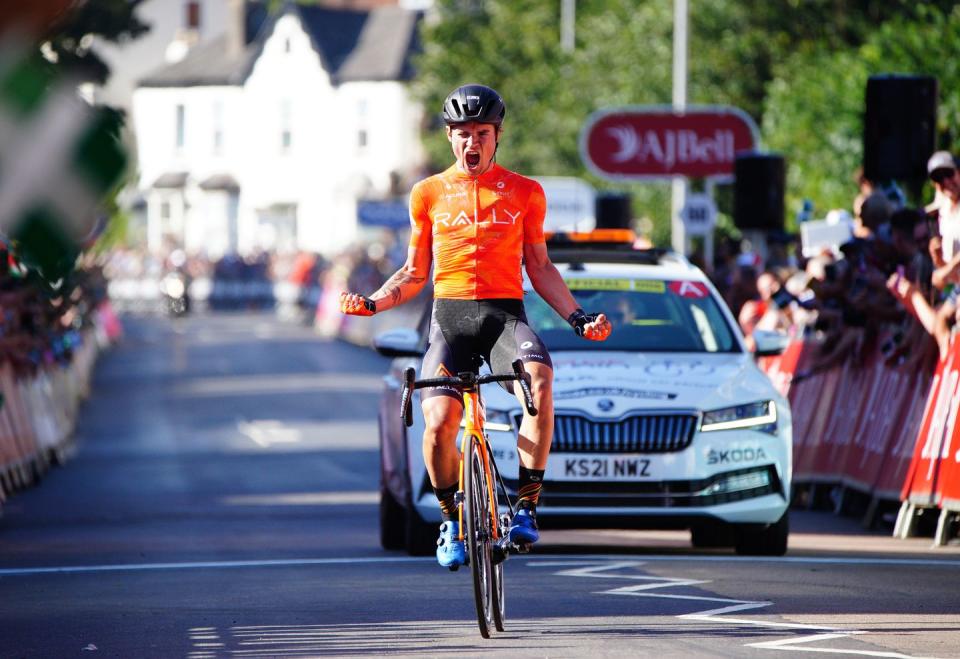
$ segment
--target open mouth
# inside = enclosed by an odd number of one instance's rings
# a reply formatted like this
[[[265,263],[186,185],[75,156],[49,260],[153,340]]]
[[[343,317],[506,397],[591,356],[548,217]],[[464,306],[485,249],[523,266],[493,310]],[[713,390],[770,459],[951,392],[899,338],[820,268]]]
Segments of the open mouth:
[[[468,167],[475,167],[479,165],[481,157],[479,153],[475,152],[467,152],[465,155],[465,161]]]

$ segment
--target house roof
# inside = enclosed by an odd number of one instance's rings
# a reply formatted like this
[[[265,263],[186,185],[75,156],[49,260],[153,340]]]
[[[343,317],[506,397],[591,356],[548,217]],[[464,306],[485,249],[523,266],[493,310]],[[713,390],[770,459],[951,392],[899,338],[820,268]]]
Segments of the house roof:
[[[202,190],[209,191],[216,190],[229,191],[239,191],[240,187],[237,181],[230,174],[224,173],[221,173],[210,176],[198,185]]]
[[[156,188],[162,188],[175,189],[185,187],[188,176],[188,172],[165,172],[155,181],[151,187]]]
[[[247,46],[242,53],[230,56],[225,35],[195,47],[181,60],[160,69],[138,82],[141,87],[178,87],[243,84],[253,67],[280,16],[292,12],[297,14],[325,68],[335,83],[353,81],[405,80],[412,77],[411,55],[419,49],[416,27],[422,14],[393,6],[384,6],[365,11],[334,9],[311,5],[287,4],[281,12],[270,17],[261,3],[248,3],[246,28]]]
[[[399,80],[411,78],[410,56],[417,49],[416,30],[419,14],[394,6],[383,6],[367,12],[338,10],[315,6],[299,6],[299,11],[305,28],[312,38],[315,47],[321,54],[325,67],[338,82],[366,80]]]

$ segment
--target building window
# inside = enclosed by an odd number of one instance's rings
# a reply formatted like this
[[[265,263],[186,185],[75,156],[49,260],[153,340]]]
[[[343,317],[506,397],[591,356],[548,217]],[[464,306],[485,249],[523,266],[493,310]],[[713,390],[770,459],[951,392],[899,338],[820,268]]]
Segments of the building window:
[[[358,152],[364,152],[368,145],[368,139],[369,137],[367,127],[368,104],[366,99],[358,99],[356,107],[356,112],[358,120],[357,143]]]
[[[286,153],[290,151],[292,144],[292,136],[291,103],[288,99],[281,102],[280,114],[281,140],[280,144],[282,153]]]
[[[213,155],[221,155],[223,150],[223,105],[221,101],[215,101],[213,105]]]
[[[176,104],[176,147],[178,150],[183,148],[185,144],[185,106],[182,104]]]
[[[159,211],[161,220],[166,221],[170,219],[171,213],[171,209],[169,201],[161,202]]]
[[[291,40],[288,36],[284,41],[284,52],[289,54],[291,51]]]
[[[201,16],[200,15],[201,9],[199,0],[190,0],[185,3],[185,25],[187,29],[194,30],[199,30],[200,28]]]

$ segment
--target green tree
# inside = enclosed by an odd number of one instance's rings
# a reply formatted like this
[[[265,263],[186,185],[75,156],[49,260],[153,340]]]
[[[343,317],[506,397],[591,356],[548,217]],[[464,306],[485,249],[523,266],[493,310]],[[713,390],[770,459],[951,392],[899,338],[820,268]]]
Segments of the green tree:
[[[770,149],[784,153],[788,159],[788,208],[797,209],[803,198],[813,199],[820,215],[832,208],[850,208],[856,190],[851,177],[861,162],[865,89],[869,76],[890,73],[932,75],[938,78],[940,94],[937,147],[957,148],[960,116],[960,67],[952,56],[960,46],[960,7],[945,11],[935,6],[921,5],[910,15],[897,17],[883,24],[858,47],[837,51],[824,48],[795,54],[778,66],[769,85],[762,130],[765,143]],[[913,203],[922,203],[923,199],[914,198]]]
[[[576,48],[571,54],[560,50],[560,3],[531,0],[438,0],[434,14],[424,23],[415,92],[432,117],[425,138],[433,168],[445,167],[450,161],[449,147],[439,127],[439,111],[445,95],[457,85],[472,81],[490,84],[504,95],[508,109],[501,163],[530,175],[581,175],[604,189],[612,184],[591,178],[580,159],[578,140],[584,121],[596,109],[616,105],[671,103],[673,4],[659,0],[579,0],[576,9]],[[710,0],[690,3],[688,103],[739,106],[763,126],[764,147],[783,151],[791,164],[789,177],[791,201],[826,189],[834,198],[850,187],[850,174],[858,162],[859,126],[865,76],[884,67],[870,62],[870,48],[886,51],[886,42],[900,44],[914,55],[900,31],[914,32],[918,21],[927,23],[928,37],[937,32],[936,21],[951,14],[953,0],[932,0],[916,8],[914,0]],[[669,242],[669,189],[666,184],[616,185],[633,193],[635,214],[652,218],[656,243]],[[945,67],[956,50],[937,49]],[[943,20],[938,29],[958,34],[953,23]],[[814,106],[801,121],[798,113],[803,105]],[[911,65],[901,71],[921,71]],[[940,117],[951,112],[945,104]]]

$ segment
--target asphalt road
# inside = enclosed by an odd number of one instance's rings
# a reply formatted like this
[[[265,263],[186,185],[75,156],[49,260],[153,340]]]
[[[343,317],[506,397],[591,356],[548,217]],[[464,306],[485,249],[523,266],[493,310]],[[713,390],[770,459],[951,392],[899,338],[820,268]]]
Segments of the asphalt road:
[[[318,339],[307,329],[266,316],[222,315],[183,319],[127,319],[127,339],[100,359],[92,398],[83,407],[74,458],[35,487],[7,501],[0,519],[0,657],[172,657],[447,656],[455,652],[464,656],[773,656],[805,650],[833,656],[960,657],[960,546],[931,549],[929,539],[896,540],[827,513],[794,512],[790,554],[781,559],[738,558],[725,551],[693,551],[685,533],[604,531],[546,532],[535,553],[508,561],[508,630],[486,642],[477,633],[468,574],[447,572],[432,561],[381,550],[378,545],[376,401],[386,361],[369,350]]]

